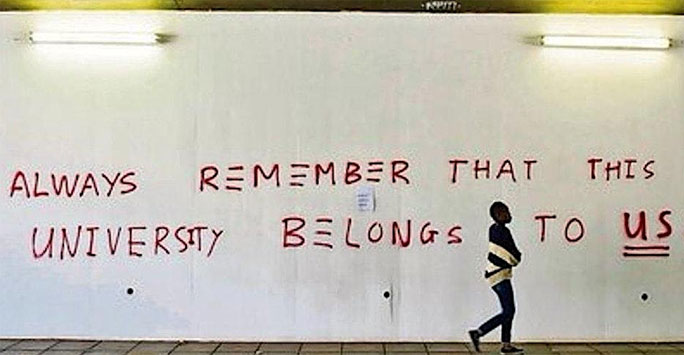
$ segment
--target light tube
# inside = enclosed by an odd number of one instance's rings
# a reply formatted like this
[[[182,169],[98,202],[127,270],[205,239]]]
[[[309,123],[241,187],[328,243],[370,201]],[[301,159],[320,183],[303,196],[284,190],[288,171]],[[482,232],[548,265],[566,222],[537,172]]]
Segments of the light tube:
[[[122,45],[153,45],[161,42],[161,35],[154,33],[128,33],[106,32],[31,32],[29,35],[29,42],[36,44],[99,44]]]
[[[638,50],[642,49],[661,50],[669,49],[672,45],[672,39],[663,37],[634,37],[612,36],[577,36],[555,35],[542,35],[539,39],[541,45],[547,47],[576,48],[601,49],[633,49]]]

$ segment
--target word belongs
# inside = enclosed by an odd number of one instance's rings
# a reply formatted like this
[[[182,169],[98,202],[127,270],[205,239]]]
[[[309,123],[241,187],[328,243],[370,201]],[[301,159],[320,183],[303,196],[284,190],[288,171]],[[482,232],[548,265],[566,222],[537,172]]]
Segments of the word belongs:
[[[459,244],[463,242],[460,235],[461,225],[455,224],[446,230],[436,229],[430,221],[422,221],[422,223],[415,223],[411,220],[385,222],[375,221],[366,225],[360,235],[356,235],[352,232],[354,221],[350,216],[345,219],[342,226],[334,226],[334,218],[327,216],[320,216],[310,219],[300,216],[289,216],[282,219],[282,244],[284,248],[294,248],[303,246],[309,241],[313,246],[331,249],[335,248],[333,243],[338,243],[350,248],[361,248],[361,242],[371,245],[380,243],[383,239],[390,240],[392,245],[397,245],[402,248],[409,247],[413,242],[425,245],[435,243],[438,236],[442,235],[447,244]]]

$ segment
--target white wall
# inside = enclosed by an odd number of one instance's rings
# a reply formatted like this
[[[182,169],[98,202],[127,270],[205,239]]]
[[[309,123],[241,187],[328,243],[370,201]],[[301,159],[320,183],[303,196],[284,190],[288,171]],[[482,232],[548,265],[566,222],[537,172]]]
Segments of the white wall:
[[[683,172],[684,90],[682,49],[659,52],[552,50],[526,44],[523,38],[544,33],[665,35],[676,37],[684,33],[684,21],[676,17],[607,17],[519,15],[415,15],[268,13],[109,13],[0,13],[0,240],[0,335],[266,340],[465,340],[466,331],[497,311],[499,303],[483,279],[489,204],[498,198],[510,204],[514,218],[511,229],[524,256],[514,278],[518,309],[513,336],[520,340],[682,340],[684,312],[682,305],[684,254],[684,191],[679,187]],[[69,31],[155,31],[177,35],[175,41],[156,48],[112,48],[32,46],[12,40],[30,30]],[[250,187],[248,177],[243,191],[199,191],[200,168],[211,164],[220,168],[220,180],[232,174],[226,167],[242,163],[248,170],[255,164],[281,165],[281,186]],[[386,170],[380,183],[343,184],[340,175],[346,161],[396,160],[408,160],[410,184],[392,183]],[[649,245],[657,242],[672,247],[668,258],[625,258],[621,251],[626,242],[621,213],[647,211]],[[50,174],[80,175],[79,191],[88,172],[96,174],[100,197],[87,187],[83,197],[29,197],[15,174],[23,171],[32,191],[35,171],[40,174],[39,191],[51,187]],[[208,258],[211,235],[205,232],[201,252],[194,246],[179,254],[180,242],[171,236],[164,242],[172,254],[154,254],[154,227],[200,224],[224,231]],[[55,235],[53,257],[33,257],[32,234],[37,227],[37,246],[44,247],[50,227],[65,227],[73,234],[78,226],[99,226],[90,255],[89,237],[84,228],[76,255],[60,258],[62,235]],[[450,159],[491,159],[493,174],[504,159],[513,161],[517,179],[473,179],[471,167],[460,167],[458,184],[452,184]],[[314,185],[309,175],[303,188],[289,187],[289,163],[328,163],[336,162],[337,185]],[[635,179],[590,179],[589,158],[637,159]],[[293,214],[307,219],[305,246],[283,248],[282,219]],[[125,228],[116,255],[110,255],[105,227],[146,226],[133,237],[147,244],[133,247],[142,257],[131,256]],[[404,249],[391,243],[391,221],[413,220],[412,244]],[[332,216],[332,249],[313,245],[318,216]],[[355,206],[355,192],[360,185],[375,186],[376,211],[360,213]],[[579,215],[585,227],[585,236],[574,244],[564,238],[565,221]],[[127,173],[138,189],[121,195],[130,185],[117,185],[111,197],[101,174],[113,175]],[[658,212],[671,209],[672,236],[658,240]],[[425,220],[441,230],[434,244],[423,245],[417,235]],[[547,212],[557,214],[543,243],[535,215]],[[385,237],[375,245],[366,239],[367,226],[376,220],[384,226]],[[361,248],[345,247],[346,218],[353,218],[352,236]],[[453,225],[461,226],[461,244],[448,244],[445,235]],[[536,159],[531,180],[526,179],[523,159]],[[647,180],[640,166],[650,160],[654,176]]]

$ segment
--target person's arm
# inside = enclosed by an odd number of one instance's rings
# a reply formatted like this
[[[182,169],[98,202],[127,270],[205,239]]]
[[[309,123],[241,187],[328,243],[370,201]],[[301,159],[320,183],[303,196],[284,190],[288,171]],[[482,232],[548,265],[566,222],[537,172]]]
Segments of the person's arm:
[[[493,264],[503,268],[511,268],[517,265],[520,261],[521,256],[519,251],[516,247],[510,234],[507,228],[499,226],[494,226],[490,230],[489,251],[488,260]]]
[[[511,233],[510,234],[510,230],[506,229],[507,235],[510,245],[510,251],[512,255],[517,261],[513,266],[515,266],[520,263],[522,255],[518,248],[517,247]]]

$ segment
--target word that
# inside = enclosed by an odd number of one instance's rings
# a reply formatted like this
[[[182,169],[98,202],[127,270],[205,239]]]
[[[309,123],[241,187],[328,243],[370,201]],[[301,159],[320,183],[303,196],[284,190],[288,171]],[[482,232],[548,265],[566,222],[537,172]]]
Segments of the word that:
[[[524,165],[525,179],[532,180],[533,165],[539,162],[534,159],[527,159],[517,164],[518,166],[517,173],[513,162],[509,159],[505,159],[493,169],[490,159],[470,159],[456,158],[449,161],[452,167],[451,176],[451,183],[456,185],[459,181],[459,176],[464,174],[463,169],[459,170],[459,166],[466,168],[470,167],[474,179],[488,179],[492,178],[499,179],[509,179],[513,182],[517,182],[521,178],[523,167],[520,165]]]

